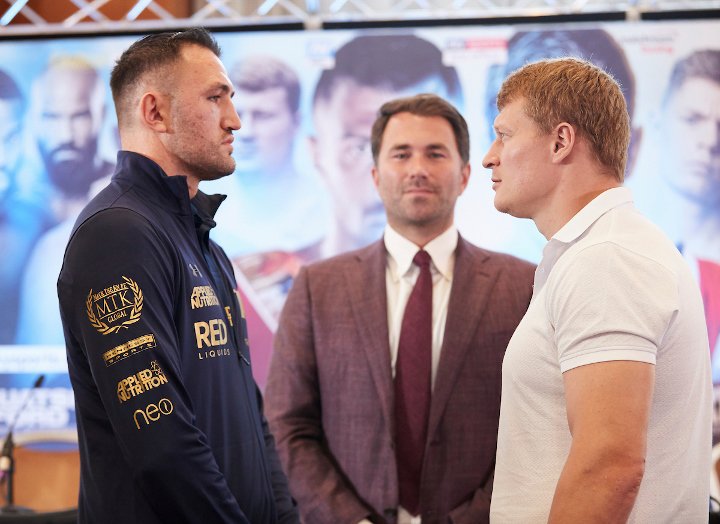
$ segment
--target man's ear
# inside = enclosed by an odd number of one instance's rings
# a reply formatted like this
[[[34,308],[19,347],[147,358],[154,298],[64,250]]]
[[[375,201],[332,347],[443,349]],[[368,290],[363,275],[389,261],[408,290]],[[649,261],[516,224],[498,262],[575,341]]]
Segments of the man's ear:
[[[470,178],[471,170],[471,166],[469,162],[462,167],[461,172],[461,186],[460,195],[464,192],[468,184]]]
[[[377,168],[375,164],[373,164],[373,166],[371,170],[371,174],[375,187],[378,188],[379,186],[379,173]]]
[[[170,132],[169,106],[168,101],[166,96],[153,92],[147,92],[142,97],[140,103],[141,120],[144,125],[154,131],[160,133]]]
[[[315,135],[311,135],[307,137],[307,141],[309,152],[316,170],[321,177],[325,176],[322,169],[321,164],[322,164],[321,157],[321,150],[319,142]]]
[[[571,153],[574,147],[576,137],[574,127],[570,124],[566,122],[562,122],[556,126],[553,132],[552,151],[552,159],[554,163],[559,163],[565,160]]]

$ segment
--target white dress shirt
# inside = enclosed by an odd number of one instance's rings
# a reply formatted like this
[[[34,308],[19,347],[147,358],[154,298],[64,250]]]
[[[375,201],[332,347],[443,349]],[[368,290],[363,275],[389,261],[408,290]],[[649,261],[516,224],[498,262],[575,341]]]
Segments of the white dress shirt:
[[[413,263],[413,258],[420,248],[387,225],[385,230],[384,241],[387,252],[386,284],[389,340],[391,356],[392,375],[395,375],[399,339],[405,307],[419,274],[419,267]],[[430,268],[433,284],[431,387],[434,386],[443,339],[450,293],[451,289],[458,235],[454,225],[423,247],[431,257]],[[421,518],[412,516],[400,506],[398,513],[398,524],[421,524]]]

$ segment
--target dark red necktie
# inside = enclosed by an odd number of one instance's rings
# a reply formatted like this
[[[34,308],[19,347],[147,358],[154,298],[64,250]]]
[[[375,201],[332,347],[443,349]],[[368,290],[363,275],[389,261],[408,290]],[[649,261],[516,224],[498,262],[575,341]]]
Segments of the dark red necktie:
[[[709,343],[711,356],[714,352],[720,330],[720,265],[710,261],[702,260],[698,260],[700,287],[705,309],[706,322],[708,331]]]
[[[400,505],[413,515],[419,514],[419,496],[420,480],[427,433],[431,392],[432,305],[432,279],[430,271],[430,255],[425,251],[420,249],[412,261],[420,268],[419,275],[407,303],[403,318],[399,340],[394,383],[395,396],[396,452]]]

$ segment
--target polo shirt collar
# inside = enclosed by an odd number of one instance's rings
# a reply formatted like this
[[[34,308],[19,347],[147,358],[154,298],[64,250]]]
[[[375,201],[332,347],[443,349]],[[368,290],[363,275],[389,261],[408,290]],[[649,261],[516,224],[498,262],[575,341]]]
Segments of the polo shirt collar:
[[[397,281],[408,273],[412,267],[414,255],[420,250],[418,246],[393,229],[390,225],[386,225],[384,236],[384,243],[391,262],[390,267],[393,280]],[[451,280],[453,272],[453,257],[458,241],[458,231],[454,224],[447,230],[429,242],[424,248],[432,259],[432,266],[444,279]]]
[[[578,241],[593,224],[604,214],[613,209],[633,202],[631,191],[624,187],[617,187],[606,190],[596,197],[571,218],[548,242],[543,249],[543,255],[535,273],[533,299],[544,286],[551,271],[559,259],[574,243]]]
[[[551,239],[566,243],[570,243],[575,241],[599,218],[607,212],[619,206],[633,202],[632,194],[629,188],[623,187],[617,187],[606,190],[596,197],[585,206],[564,225]]]

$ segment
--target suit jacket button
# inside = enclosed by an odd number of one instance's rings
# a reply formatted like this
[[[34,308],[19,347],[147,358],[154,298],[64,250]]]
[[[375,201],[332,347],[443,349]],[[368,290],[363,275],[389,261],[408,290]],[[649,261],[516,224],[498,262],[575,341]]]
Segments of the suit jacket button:
[[[383,510],[383,515],[387,518],[396,518],[397,516],[397,508],[388,508]]]

